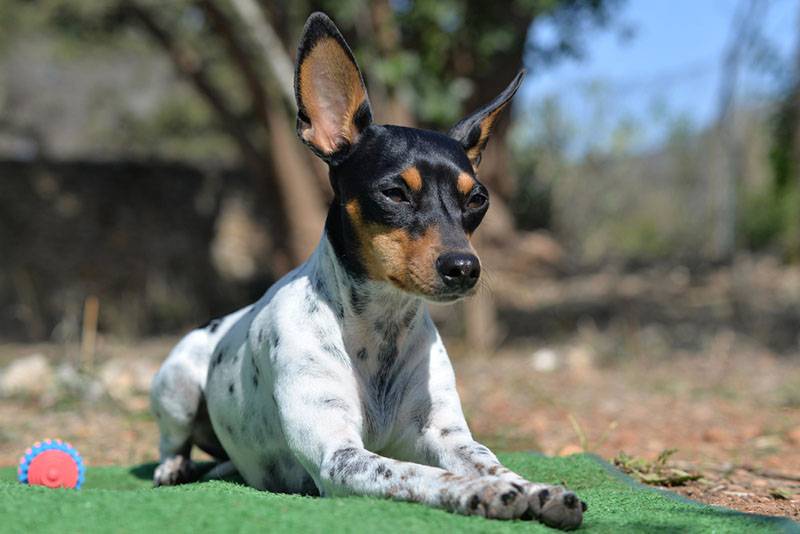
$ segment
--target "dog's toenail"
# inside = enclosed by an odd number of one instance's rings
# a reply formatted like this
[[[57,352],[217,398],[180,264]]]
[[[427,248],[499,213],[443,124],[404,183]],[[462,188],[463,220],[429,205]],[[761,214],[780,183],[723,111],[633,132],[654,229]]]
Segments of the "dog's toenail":
[[[538,497],[540,506],[544,506],[544,505],[550,497],[550,494],[549,490],[545,489],[541,491],[540,490]]]
[[[517,495],[517,492],[513,491],[509,491],[501,495],[501,499],[504,505],[507,505],[514,501]]]
[[[570,509],[574,508],[577,504],[578,500],[575,494],[571,493],[568,493],[563,496],[563,502],[566,507]]]

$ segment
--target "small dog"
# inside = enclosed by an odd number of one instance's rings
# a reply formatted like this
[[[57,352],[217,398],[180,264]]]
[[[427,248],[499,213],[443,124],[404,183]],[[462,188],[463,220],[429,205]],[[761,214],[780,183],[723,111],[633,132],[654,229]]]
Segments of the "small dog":
[[[249,485],[264,490],[328,496],[359,495],[418,502],[462,514],[507,519],[535,519],[563,530],[579,527],[586,505],[565,488],[530,482],[501,465],[492,451],[472,439],[460,405],[453,369],[424,301],[451,302],[474,292],[482,268],[469,239],[487,211],[490,196],[475,174],[494,122],[521,85],[523,71],[491,103],[456,124],[447,135],[411,128],[373,124],[366,88],[352,52],[332,21],[320,12],[308,18],[299,49],[295,76],[298,136],[328,165],[334,194],[322,238],[309,260],[276,283],[257,303],[191,332],[174,348],[154,379],[150,400],[160,428],[160,463],[153,478],[156,486],[189,482],[198,476],[189,456],[193,444],[220,460],[210,477],[237,471]]]

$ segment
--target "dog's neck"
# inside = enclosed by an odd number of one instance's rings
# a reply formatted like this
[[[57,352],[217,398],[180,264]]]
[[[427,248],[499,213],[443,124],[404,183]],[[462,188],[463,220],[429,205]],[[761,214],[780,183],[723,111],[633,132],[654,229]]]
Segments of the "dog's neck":
[[[310,269],[309,275],[315,291],[320,299],[328,303],[340,319],[344,339],[359,339],[365,342],[389,338],[404,339],[409,331],[422,323],[427,308],[423,299],[400,290],[389,283],[368,280],[347,270],[346,264],[337,254],[326,232],[309,261]]]

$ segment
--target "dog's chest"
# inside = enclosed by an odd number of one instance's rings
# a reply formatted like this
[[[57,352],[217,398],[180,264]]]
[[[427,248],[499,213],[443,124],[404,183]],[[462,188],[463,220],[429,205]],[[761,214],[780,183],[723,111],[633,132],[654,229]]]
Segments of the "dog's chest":
[[[353,362],[353,368],[360,387],[360,393],[363,410],[365,440],[373,450],[379,450],[389,442],[393,434],[403,422],[399,420],[401,409],[408,392],[423,385],[416,371],[420,358],[420,340],[425,334],[423,324],[419,324],[419,310],[415,308],[392,313],[363,314],[372,318],[344,331],[343,338],[346,349]]]

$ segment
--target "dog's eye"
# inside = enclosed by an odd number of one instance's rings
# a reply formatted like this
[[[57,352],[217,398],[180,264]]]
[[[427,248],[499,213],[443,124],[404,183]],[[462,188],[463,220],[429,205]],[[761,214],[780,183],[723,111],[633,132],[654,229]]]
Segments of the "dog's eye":
[[[488,197],[482,193],[479,192],[472,195],[469,199],[466,206],[470,209],[479,209],[483,207],[488,201]]]
[[[404,191],[400,188],[395,188],[391,188],[381,191],[385,196],[394,202],[399,203],[410,202]]]

